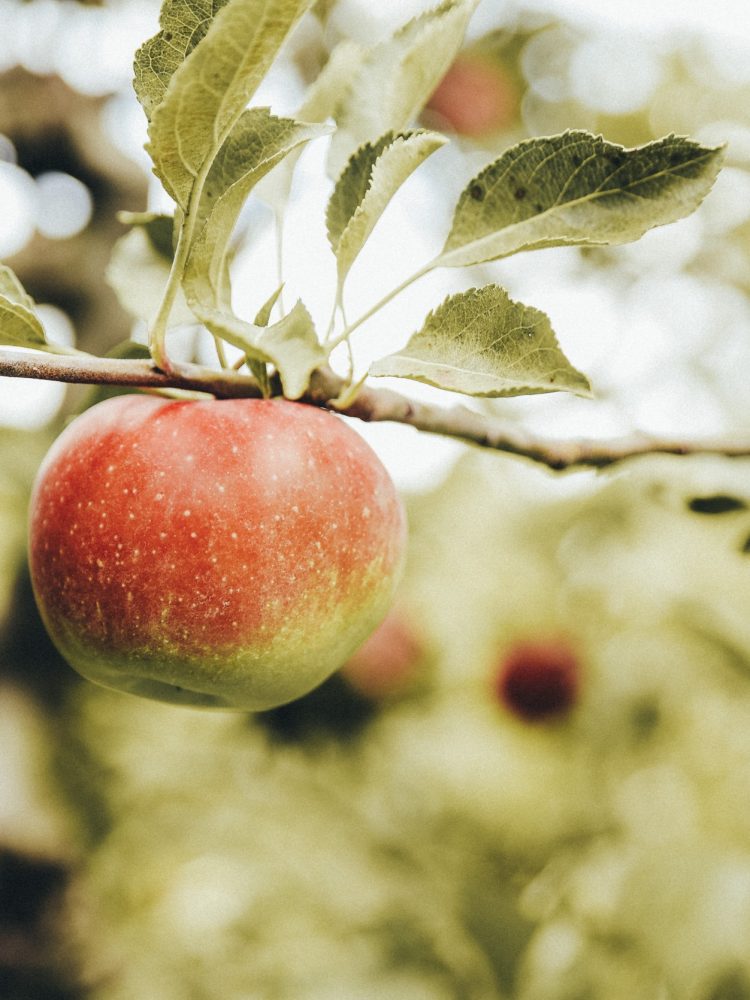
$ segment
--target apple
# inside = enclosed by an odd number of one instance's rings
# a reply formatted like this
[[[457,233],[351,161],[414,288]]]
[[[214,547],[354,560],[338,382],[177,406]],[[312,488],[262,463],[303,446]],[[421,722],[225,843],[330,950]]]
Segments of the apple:
[[[379,701],[402,694],[414,684],[424,660],[424,646],[402,610],[393,608],[379,626],[353,654],[342,668],[341,675],[358,694],[373,701]]]
[[[336,414],[284,399],[179,401],[130,394],[102,401],[74,420],[53,444],[39,471],[31,499],[29,559],[34,592],[46,628],[63,657],[83,676],[108,687],[164,701],[207,707],[263,711],[306,694],[342,665],[386,615],[401,571],[406,539],[405,511],[387,471],[365,441]]]
[[[436,119],[436,125],[451,129],[458,134],[476,138],[509,128],[517,117],[519,105],[518,87],[499,61],[469,51],[458,56],[446,73],[427,103],[426,110]]]
[[[511,649],[504,658],[496,679],[496,690],[502,702],[511,713],[528,722],[542,721],[565,715],[577,701],[579,689],[579,665],[578,658],[569,642],[563,638],[557,637],[551,639],[520,642]]]

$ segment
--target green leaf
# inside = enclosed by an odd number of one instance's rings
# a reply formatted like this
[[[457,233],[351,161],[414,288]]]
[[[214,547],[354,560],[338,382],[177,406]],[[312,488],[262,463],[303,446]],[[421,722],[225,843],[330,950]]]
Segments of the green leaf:
[[[254,322],[255,326],[261,326],[265,327],[269,325],[270,317],[273,309],[281,295],[284,287],[282,283],[263,304],[256,315]]]
[[[447,242],[433,266],[465,266],[497,259],[525,250],[566,245],[620,244],[636,240],[651,228],[673,222],[691,213],[708,193],[720,168],[723,153],[721,148],[708,148],[683,137],[669,136],[630,150],[583,131],[570,131],[560,135],[527,140],[507,150],[470,182],[459,198]]]
[[[402,131],[413,123],[453,61],[462,43],[465,30],[479,0],[447,0],[438,6],[415,17],[395,33],[393,37],[370,49],[360,64],[338,118],[339,129],[332,142],[328,170],[336,177],[351,155],[362,143],[375,140],[388,131]]]
[[[253,108],[244,112],[217,154],[209,171],[199,204],[196,219],[197,233],[211,219],[212,231],[218,236],[225,235],[228,240],[243,204],[253,187],[292,151],[311,140],[327,135],[332,131],[330,126],[318,123],[305,123],[272,115],[268,108]]]
[[[245,200],[256,183],[291,150],[303,143],[331,131],[326,125],[301,123],[272,116],[267,109],[252,109],[245,112],[223,146],[209,173],[197,215],[203,226],[191,249],[183,279],[185,294],[194,314],[214,335],[238,347],[247,354],[251,369],[260,374],[262,365],[271,363],[278,369],[285,395],[289,398],[298,398],[306,390],[311,372],[326,360],[309,315],[300,302],[287,317],[272,326],[248,323],[233,314],[227,256],[230,237]],[[268,304],[268,315],[276,298]]]
[[[173,74],[206,34],[213,18],[228,0],[166,0],[162,5],[159,22],[161,30],[141,46],[136,53],[134,67],[134,90],[149,120],[156,108],[161,104]]]
[[[10,267],[0,264],[0,344],[7,346],[21,347],[45,350],[54,350],[53,346],[47,342],[43,326],[36,314],[34,300],[27,294],[20,281]]]
[[[255,184],[297,146],[330,131],[326,125],[300,123],[290,119],[274,117],[267,108],[255,108],[245,112],[224,144],[209,173],[198,211],[198,221],[204,225],[195,240],[187,264],[183,282],[188,303],[201,311],[221,309],[231,311],[231,296],[226,258],[231,235],[244,203]]]
[[[204,35],[172,73],[160,102],[151,110],[148,150],[153,158],[155,171],[179,206],[186,211],[195,180],[204,175],[212,159],[223,145],[273,61],[286,37],[311,4],[311,0],[229,0],[217,11]],[[142,92],[158,97],[158,88],[152,76]],[[205,2],[192,1],[187,5],[192,13],[205,8]],[[163,71],[157,77],[161,83]]]
[[[210,332],[244,351],[250,359],[273,364],[278,370],[285,396],[290,399],[298,399],[307,389],[312,372],[326,361],[326,355],[318,340],[312,319],[303,304],[298,301],[293,310],[277,323],[266,327],[254,325],[240,319],[231,313],[217,309],[198,307],[197,313]]]
[[[246,356],[245,362],[258,383],[265,398],[271,395],[269,374],[266,362]],[[254,320],[254,326],[265,327],[269,325],[271,313],[283,290],[282,283],[271,295],[260,308]]]
[[[448,139],[436,133],[421,130],[399,134],[387,133],[374,143],[366,143],[352,156],[337,183],[328,204],[327,217],[328,237],[337,260],[340,287],[353,263],[391,199],[409,176],[425,159],[443,145]]]
[[[541,311],[513,301],[503,289],[495,284],[450,296],[428,316],[422,329],[412,337],[403,350],[375,362],[369,370],[372,376],[398,376],[472,396],[493,397],[563,391],[590,396],[590,387],[586,377],[572,367],[561,351],[547,316]]]
[[[106,280],[114,291],[122,307],[131,315],[149,325],[159,308],[169,276],[172,261],[171,246],[171,229],[172,221],[170,217],[159,217],[135,228],[115,242],[106,271]],[[178,291],[176,300],[170,315],[170,326],[195,323],[195,319],[182,292]]]

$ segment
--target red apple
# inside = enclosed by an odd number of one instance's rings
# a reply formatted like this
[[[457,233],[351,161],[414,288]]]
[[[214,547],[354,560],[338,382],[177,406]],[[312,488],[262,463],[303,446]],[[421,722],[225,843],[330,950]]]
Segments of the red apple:
[[[521,642],[509,651],[502,662],[496,682],[498,694],[508,710],[525,721],[529,722],[542,721],[565,715],[577,701],[579,686],[579,665],[578,658],[567,640],[560,638]]]
[[[389,475],[368,444],[337,415],[287,400],[170,401],[142,395],[126,395],[104,401],[77,418],[56,441],[40,469],[31,501],[30,564],[35,595],[46,627],[64,658],[84,676],[106,686],[165,701],[210,707],[262,710],[287,702],[310,691],[340,666],[386,616],[400,571],[405,545],[405,513]]]
[[[467,52],[455,60],[428,101],[426,108],[439,120],[435,124],[451,129],[460,135],[478,137],[509,128],[517,117],[519,102],[518,88],[502,65],[495,60]]]

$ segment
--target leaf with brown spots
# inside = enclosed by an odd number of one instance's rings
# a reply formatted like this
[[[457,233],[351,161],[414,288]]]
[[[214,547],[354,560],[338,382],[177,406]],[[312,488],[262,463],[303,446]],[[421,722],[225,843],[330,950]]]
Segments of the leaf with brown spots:
[[[637,148],[627,149],[584,131],[570,131],[561,135],[527,140],[507,150],[469,182],[460,197],[445,246],[433,266],[465,266],[502,258],[521,251],[555,246],[618,244],[634,241],[651,228],[681,219],[696,209],[710,189],[720,168],[723,149],[706,147],[683,137],[669,136]]]

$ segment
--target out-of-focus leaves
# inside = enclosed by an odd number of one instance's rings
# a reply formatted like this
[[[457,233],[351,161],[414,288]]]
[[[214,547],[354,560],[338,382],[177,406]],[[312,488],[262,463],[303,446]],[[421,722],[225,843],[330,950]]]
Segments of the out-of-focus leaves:
[[[373,142],[388,131],[400,132],[412,124],[459,50],[467,25],[479,0],[446,0],[439,5],[417,16],[401,28],[390,38],[369,50],[361,61],[346,98],[337,116],[338,130],[333,138],[328,169],[335,178],[354,151],[365,142]]]
[[[152,226],[137,226],[115,243],[108,265],[106,275],[109,285],[113,288],[122,307],[134,317],[141,320],[148,326],[154,317],[162,300],[169,275],[172,259],[171,255],[164,252],[167,247],[162,238],[166,235],[166,224],[154,219]],[[178,290],[174,306],[170,315],[170,325],[179,325],[195,323],[195,317],[187,304],[182,290]],[[156,243],[152,232],[156,233]]]
[[[344,39],[332,51],[327,62],[316,79],[308,88],[303,102],[294,116],[299,122],[320,123],[335,117],[338,109],[348,93],[364,52],[363,47],[348,39]],[[291,151],[273,172],[259,183],[256,193],[273,208],[277,215],[282,214],[289,200],[295,167],[303,149],[299,148]]]
[[[28,496],[37,467],[49,443],[48,435],[44,434],[16,431],[0,428],[0,628],[4,623],[10,607],[17,576],[23,561],[25,549]]]
[[[0,343],[10,346],[33,348],[43,350],[51,349],[47,341],[43,327],[35,312],[35,302],[26,292],[17,276],[7,265],[0,265]]]

